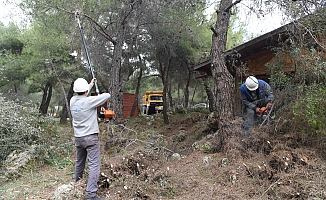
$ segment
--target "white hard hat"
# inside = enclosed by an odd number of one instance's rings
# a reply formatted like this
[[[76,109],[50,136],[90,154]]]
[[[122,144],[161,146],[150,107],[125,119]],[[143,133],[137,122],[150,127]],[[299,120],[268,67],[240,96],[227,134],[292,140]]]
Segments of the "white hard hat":
[[[75,80],[73,88],[74,92],[84,92],[88,90],[89,89],[89,85],[87,81],[83,78],[79,78]]]
[[[249,76],[246,80],[245,84],[248,89],[248,90],[253,91],[257,89],[259,85],[258,82],[258,80],[253,76]]]

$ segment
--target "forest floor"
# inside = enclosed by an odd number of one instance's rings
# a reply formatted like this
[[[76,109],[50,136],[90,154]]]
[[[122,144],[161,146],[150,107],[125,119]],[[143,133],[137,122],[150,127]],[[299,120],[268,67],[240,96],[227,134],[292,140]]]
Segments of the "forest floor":
[[[182,114],[170,114],[170,124],[164,125],[162,115],[143,116],[128,118],[123,125],[110,125],[110,123],[100,123],[101,131],[100,137],[102,145],[101,159],[102,163],[98,194],[106,199],[122,200],[129,199],[149,199],[153,200],[164,199],[175,199],[179,200],[192,199],[203,199],[207,200],[220,199],[240,200],[259,199],[286,199],[319,200],[326,199],[326,150],[324,146],[326,139],[322,136],[303,137],[284,129],[279,119],[271,125],[265,125],[245,132],[241,129],[242,119],[238,118],[231,124],[230,132],[224,142],[223,148],[218,151],[213,151],[212,147],[216,146],[219,136],[214,127],[208,112],[193,112]],[[61,142],[69,143],[72,147],[68,158],[62,159],[58,162],[28,169],[18,179],[5,183],[0,190],[0,199],[53,199],[56,189],[60,186],[73,182],[73,171],[74,151],[71,127],[68,127],[61,133],[67,137],[60,137]],[[62,199],[83,199],[85,187],[85,179],[74,185],[74,189]]]

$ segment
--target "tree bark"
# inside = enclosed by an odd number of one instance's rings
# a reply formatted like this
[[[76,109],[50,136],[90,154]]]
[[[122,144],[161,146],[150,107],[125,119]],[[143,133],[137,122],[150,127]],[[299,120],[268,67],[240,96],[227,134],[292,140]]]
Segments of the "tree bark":
[[[193,105],[194,99],[194,97],[196,93],[198,82],[197,82],[195,86],[194,90],[191,101],[191,105]]]
[[[133,11],[133,7],[126,6],[122,7],[120,12],[121,20],[117,27],[117,38],[114,44],[113,61],[112,60],[111,74],[112,78],[110,78],[110,88],[109,90],[111,93],[113,107],[115,110],[115,119],[119,121],[124,121],[123,104],[123,98],[124,88],[127,80],[129,76],[129,61],[135,45],[137,36],[138,35],[139,27],[137,26],[132,34],[129,44],[126,40],[126,32],[128,20],[128,17],[130,17],[130,13]],[[123,46],[126,41],[128,46],[128,51],[124,58],[124,62],[122,66],[121,58],[123,57]]]
[[[169,110],[167,109],[169,108],[170,110],[175,108],[175,102],[173,102],[172,93],[172,85],[170,80],[169,82],[169,86],[168,84],[169,88],[168,86],[166,93],[167,91],[168,99],[168,105],[170,106],[165,109]]]
[[[218,113],[219,111],[219,131],[220,135],[219,140],[217,143],[217,150],[222,150],[225,139],[228,137],[228,131],[230,127],[230,122],[234,120],[235,117],[234,112],[234,96],[233,92],[234,90],[234,83],[233,78],[231,74],[228,70],[226,64],[224,55],[226,48],[227,34],[229,26],[230,17],[231,9],[235,4],[241,2],[239,0],[234,3],[230,0],[221,0],[219,9],[216,14],[218,14],[216,23],[214,28],[212,28],[213,32],[212,41],[212,62],[211,69],[215,84],[217,85]]]
[[[110,72],[110,86],[109,91],[111,95],[111,100],[113,107],[115,111],[115,120],[121,120],[124,118],[123,113],[123,88],[121,87],[120,76],[121,61],[122,55],[123,45],[125,38],[125,21],[121,21],[119,25],[117,27],[117,38],[114,45],[113,57],[112,62],[112,66]],[[120,14],[123,17],[125,12],[123,8]]]
[[[72,118],[70,114],[69,115],[70,111],[69,108],[68,110],[70,99],[72,98],[73,94],[73,83],[75,82],[71,82],[71,83],[68,93],[67,97],[65,97],[65,103],[62,110],[60,117],[60,124],[66,124],[67,122],[67,117],[69,116],[71,122],[72,122]],[[68,107],[67,105],[68,102]]]
[[[168,102],[169,107],[166,108],[170,108],[173,109],[175,104],[173,101],[172,94],[172,85],[170,81],[169,82],[167,90]]]
[[[188,70],[188,77],[187,82],[185,87],[184,98],[184,107],[187,109],[189,105],[189,89],[191,76],[191,72],[189,68]]]
[[[140,89],[142,77],[142,66],[140,66],[140,70],[139,75],[137,80],[137,84],[136,89],[134,102],[130,115],[130,116],[134,116],[135,112],[138,107],[138,101],[139,103],[138,98]]]
[[[180,97],[180,93],[181,83],[178,83],[177,86],[177,97],[178,95],[177,99],[177,103],[178,105],[182,105],[181,98]]]
[[[49,82],[48,81],[44,89],[43,90],[43,95],[41,104],[39,109],[42,115],[46,115],[47,113],[48,108],[52,97],[52,84]]]
[[[60,119],[60,123],[63,124],[65,124],[67,121],[67,114],[71,120],[72,118],[69,108],[69,102],[73,94],[73,81],[71,84],[70,89],[68,93],[69,96],[69,92],[71,92],[69,100],[66,95],[64,87],[60,79],[58,74],[57,73],[56,68],[54,64],[55,63],[51,63],[52,70],[53,70],[58,81],[61,87],[65,102],[65,105],[63,109],[62,113],[64,113],[64,116],[62,117],[61,115]],[[65,110],[65,113],[64,112]],[[64,120],[63,118],[64,117]]]
[[[168,74],[169,66],[171,62],[171,57],[168,62],[167,66],[163,66],[165,65],[159,60],[159,69],[162,76],[161,75],[163,86],[163,116],[164,122],[165,124],[169,124],[169,120],[167,112],[168,105],[167,98],[167,94],[169,85],[168,80]]]
[[[216,97],[215,97],[213,92],[207,80],[207,79],[202,80],[204,81],[204,85],[206,93],[208,98],[209,104],[209,108],[210,112],[212,112],[217,111],[216,102]]]

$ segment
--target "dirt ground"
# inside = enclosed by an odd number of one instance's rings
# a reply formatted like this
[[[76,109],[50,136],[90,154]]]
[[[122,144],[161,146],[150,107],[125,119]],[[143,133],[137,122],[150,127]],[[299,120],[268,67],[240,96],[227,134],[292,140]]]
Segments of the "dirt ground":
[[[320,147],[309,145],[315,143],[308,138],[306,142],[300,141],[294,134],[277,131],[277,124],[259,127],[245,133],[241,128],[242,120],[239,118],[232,123],[230,133],[225,140],[223,148],[218,152],[213,151],[218,141],[219,136],[212,127],[208,125],[210,121],[207,113],[192,113],[184,117],[177,116],[171,117],[170,125],[163,125],[159,116],[154,116],[150,127],[152,132],[138,137],[131,131],[126,131],[126,127],[132,130],[139,130],[140,126],[146,134],[146,125],[141,123],[150,121],[150,117],[143,121],[128,123],[109,138],[121,138],[117,141],[106,140],[104,152],[109,152],[112,156],[102,168],[102,186],[99,192],[102,196],[106,196],[110,199],[244,199],[326,199],[326,171],[325,154]],[[125,152],[120,152],[122,147]],[[108,135],[113,134],[108,131]]]
[[[230,131],[224,141],[223,148],[216,151],[220,136],[213,124],[208,112],[190,112],[192,113],[171,115],[169,125],[164,125],[161,114],[147,117],[143,116],[127,119],[124,124],[116,125],[101,123],[102,163],[98,194],[106,199],[122,200],[129,199],[149,199],[153,200],[164,199],[175,199],[179,200],[190,199],[227,199],[232,200],[245,199],[288,199],[317,200],[326,199],[326,152],[323,145],[326,140],[321,135],[303,139],[292,133],[282,132],[282,125],[278,121],[271,125],[265,125],[246,132],[241,129],[242,119],[238,118],[230,124]],[[68,177],[66,172],[73,171],[73,166],[67,167],[66,171],[54,170],[48,165],[41,170],[37,173],[43,173],[42,179],[46,179],[53,184],[46,184],[40,191],[30,192],[34,189],[30,187],[28,198],[23,199],[52,199],[56,187],[73,181],[71,173]],[[67,195],[67,199],[83,199],[85,180],[78,182],[73,192]],[[61,181],[54,181],[54,176]],[[72,152],[71,159],[75,157]],[[29,176],[28,180],[32,180]]]

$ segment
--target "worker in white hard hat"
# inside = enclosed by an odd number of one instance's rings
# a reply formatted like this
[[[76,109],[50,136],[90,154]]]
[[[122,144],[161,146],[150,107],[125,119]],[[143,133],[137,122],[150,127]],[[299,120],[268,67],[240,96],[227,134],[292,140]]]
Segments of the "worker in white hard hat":
[[[84,168],[85,170],[86,158],[88,161],[88,166],[89,170],[85,197],[86,200],[96,200],[100,199],[96,194],[98,188],[98,184],[97,184],[100,172],[100,145],[98,136],[99,132],[97,112],[97,107],[103,105],[110,97],[110,93],[103,93],[96,96],[87,96],[89,92],[93,86],[95,81],[93,78],[90,84],[83,78],[77,78],[74,83],[73,90],[78,94],[71,98],[70,103],[70,109],[72,116],[72,121],[74,132],[76,151],[75,176],[75,180],[76,182],[83,178]]]
[[[272,90],[269,84],[263,80],[258,79],[253,76],[249,76],[246,80],[245,83],[242,84],[240,88],[240,98],[244,107],[244,124],[243,126],[245,130],[248,130],[255,124],[256,114],[259,113],[261,108],[264,107],[268,110],[270,110],[272,106],[274,99],[274,95]]]

